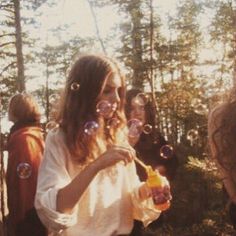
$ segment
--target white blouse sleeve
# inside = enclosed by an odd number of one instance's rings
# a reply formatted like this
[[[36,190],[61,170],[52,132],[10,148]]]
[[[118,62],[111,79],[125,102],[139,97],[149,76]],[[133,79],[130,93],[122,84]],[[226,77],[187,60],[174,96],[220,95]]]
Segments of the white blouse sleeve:
[[[42,222],[50,231],[54,231],[59,232],[64,229],[76,224],[77,220],[77,210],[70,214],[65,214],[61,213],[56,210],[56,206],[57,196],[58,190],[62,188],[71,182],[71,178],[68,173],[66,168],[65,159],[68,152],[63,141],[63,137],[59,130],[50,132],[47,136],[44,154],[44,158],[39,169],[39,173],[38,177],[37,188],[35,199],[35,207],[37,211],[38,215]]]
[[[146,200],[141,200],[139,196],[139,188],[143,183],[144,182],[140,182],[138,177],[136,173],[136,168],[134,163],[131,163],[129,166],[130,179],[131,181],[133,192],[132,190],[131,195],[133,206],[133,215],[134,219],[136,219],[142,221],[145,227],[160,216],[161,212],[160,210],[156,209],[156,208],[151,197]]]

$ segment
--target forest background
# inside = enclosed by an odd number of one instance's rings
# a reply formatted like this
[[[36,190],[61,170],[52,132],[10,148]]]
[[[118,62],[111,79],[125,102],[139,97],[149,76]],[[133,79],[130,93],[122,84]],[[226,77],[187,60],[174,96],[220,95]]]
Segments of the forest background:
[[[101,52],[117,59],[122,66],[128,79],[127,88],[138,88],[156,98],[157,125],[160,130],[175,148],[180,162],[177,175],[172,184],[173,198],[171,209],[165,214],[165,224],[155,232],[146,232],[146,235],[179,235],[183,236],[204,235],[236,235],[229,221],[227,210],[227,200],[222,190],[222,184],[215,166],[211,161],[207,141],[207,115],[212,108],[226,98],[227,91],[236,83],[236,0],[228,0],[113,0],[0,0],[0,90],[1,112],[0,116],[1,150],[2,156],[6,157],[4,150],[4,144],[10,124],[6,122],[7,105],[10,97],[17,92],[27,91],[32,93],[37,99],[41,106],[44,125],[51,121],[52,101],[64,83],[67,72],[72,60],[78,53],[89,52]],[[8,214],[4,202],[4,188],[1,188],[1,208],[2,215]],[[3,186],[3,168],[1,168],[1,187]],[[5,159],[1,158],[2,167]]]

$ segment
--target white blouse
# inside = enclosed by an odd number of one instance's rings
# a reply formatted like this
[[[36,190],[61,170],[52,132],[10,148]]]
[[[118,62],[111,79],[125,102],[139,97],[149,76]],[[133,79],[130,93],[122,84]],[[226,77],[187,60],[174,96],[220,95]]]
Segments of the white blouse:
[[[160,216],[160,211],[156,209],[151,198],[144,201],[139,200],[138,189],[141,183],[136,173],[135,165],[133,162],[125,166],[120,162],[113,166],[100,171],[91,182],[79,200],[72,214],[65,214],[61,213],[56,210],[57,191],[69,184],[76,175],[81,171],[81,167],[74,164],[71,160],[69,152],[64,141],[64,137],[63,132],[59,129],[55,129],[47,135],[44,158],[40,167],[39,172],[35,202],[35,206],[38,214],[44,225],[48,228],[50,235],[73,236],[108,236],[120,234],[129,234],[133,226],[133,219],[137,219],[143,221],[145,227]]]

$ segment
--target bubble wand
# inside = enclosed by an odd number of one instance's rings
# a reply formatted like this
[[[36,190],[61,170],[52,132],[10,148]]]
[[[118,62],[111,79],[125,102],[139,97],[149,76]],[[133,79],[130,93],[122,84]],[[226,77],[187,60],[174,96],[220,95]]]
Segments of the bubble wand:
[[[149,169],[153,167],[150,166],[145,164],[135,156],[134,159],[138,164],[144,168],[147,173],[149,172],[147,171],[151,170]]]

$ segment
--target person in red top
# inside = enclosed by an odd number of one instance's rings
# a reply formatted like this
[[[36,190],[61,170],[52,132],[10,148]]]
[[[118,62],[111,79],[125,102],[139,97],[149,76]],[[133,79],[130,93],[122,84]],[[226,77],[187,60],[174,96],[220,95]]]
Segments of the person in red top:
[[[7,148],[8,150],[8,162],[6,175],[7,193],[7,200],[9,212],[8,219],[8,236],[44,235],[46,232],[38,218],[34,206],[34,200],[35,196],[38,172],[38,168],[41,162],[43,156],[44,144],[43,130],[40,126],[40,115],[39,108],[33,97],[26,93],[21,93],[13,96],[10,100],[8,111],[9,120],[14,123],[10,131]]]

